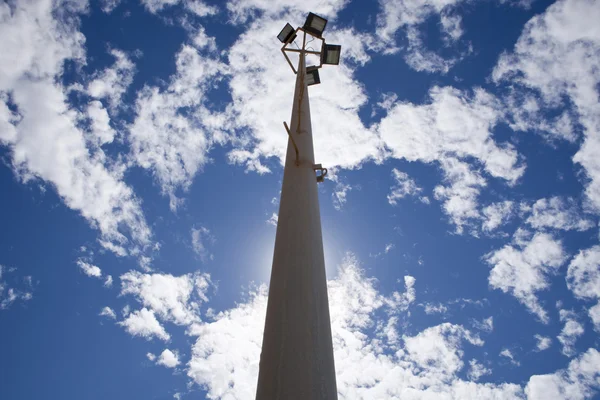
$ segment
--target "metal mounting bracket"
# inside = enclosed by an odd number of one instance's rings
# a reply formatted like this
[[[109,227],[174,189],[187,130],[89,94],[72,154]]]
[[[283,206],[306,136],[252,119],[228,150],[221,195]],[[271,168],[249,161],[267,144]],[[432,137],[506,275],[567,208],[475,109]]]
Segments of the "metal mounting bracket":
[[[321,175],[317,175],[316,178],[318,183],[320,183],[324,182],[324,179],[327,174],[328,170],[325,168],[323,168],[321,164],[315,164],[313,165],[313,169],[315,172],[319,171]]]

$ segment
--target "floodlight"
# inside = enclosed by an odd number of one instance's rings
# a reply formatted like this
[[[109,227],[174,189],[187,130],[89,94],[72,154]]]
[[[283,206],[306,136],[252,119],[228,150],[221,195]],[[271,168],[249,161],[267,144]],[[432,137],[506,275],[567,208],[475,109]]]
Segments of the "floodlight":
[[[283,43],[291,43],[296,37],[295,31],[293,27],[288,23],[287,23],[281,31],[277,37]]]
[[[318,37],[321,37],[327,23],[327,20],[311,12],[310,12],[303,27],[304,30]]]
[[[311,66],[306,68],[306,78],[307,86],[313,85],[316,84],[320,84],[320,79],[318,71],[318,67],[314,66]]]
[[[321,63],[324,64],[337,65],[339,64],[341,49],[341,45],[335,45],[325,44],[322,51],[321,56]]]

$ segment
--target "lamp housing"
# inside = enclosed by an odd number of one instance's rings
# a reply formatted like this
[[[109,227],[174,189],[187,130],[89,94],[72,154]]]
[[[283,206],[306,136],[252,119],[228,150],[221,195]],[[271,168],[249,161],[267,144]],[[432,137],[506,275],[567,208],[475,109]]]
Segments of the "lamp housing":
[[[323,47],[321,54],[321,64],[338,65],[340,60],[341,50],[341,45],[337,45],[325,44]]]
[[[314,35],[315,36],[320,38],[327,24],[327,20],[311,12],[310,12],[303,27],[304,30]]]
[[[296,34],[294,28],[288,23],[286,23],[286,24],[277,37],[280,41],[280,42],[285,43],[285,44],[290,43],[296,38]]]
[[[315,85],[316,84],[320,84],[320,79],[319,75],[318,68],[317,66],[311,66],[306,68],[306,80],[307,86]]]

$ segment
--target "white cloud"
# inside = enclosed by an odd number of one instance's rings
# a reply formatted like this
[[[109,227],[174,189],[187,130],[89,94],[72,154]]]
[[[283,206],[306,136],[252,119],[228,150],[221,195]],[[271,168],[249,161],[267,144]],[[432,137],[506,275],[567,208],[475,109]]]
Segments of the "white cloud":
[[[548,228],[566,230],[573,230],[584,231],[593,228],[595,225],[591,220],[584,217],[575,200],[571,198],[564,199],[560,197],[554,197],[547,199],[540,199],[533,204],[531,214],[525,221],[535,229]]]
[[[268,224],[276,227],[278,222],[278,214],[276,213],[272,213],[271,217],[266,221]]]
[[[103,12],[108,14],[112,12],[121,2],[121,0],[102,0],[100,1],[101,5],[101,8]]]
[[[371,117],[375,117],[378,110],[383,110],[388,112],[397,101],[399,96],[393,92],[389,92],[387,93],[381,93],[381,101],[376,103],[371,113]]]
[[[103,316],[112,319],[116,319],[116,314],[113,309],[107,306],[103,308],[99,314],[101,316]]]
[[[229,396],[233,398],[253,398],[256,394],[256,386],[267,300],[267,289],[265,285],[250,293],[248,300],[238,305],[233,309],[221,312],[214,317],[214,321],[193,326],[191,333],[199,337],[192,348],[192,356],[187,366],[187,373],[197,384],[207,388],[208,394],[214,398],[221,398]]]
[[[12,304],[19,300],[24,302],[32,299],[33,295],[32,293],[34,288],[32,278],[31,276],[27,276],[16,278],[7,276],[16,270],[16,268],[8,268],[0,264],[0,310],[8,309]],[[16,285],[18,287],[11,287]]]
[[[182,275],[178,277],[168,274],[144,274],[137,271],[130,271],[120,277],[122,284],[121,295],[133,295],[143,306],[151,311],[154,319],[154,313],[162,319],[180,325],[189,325],[194,322],[200,321],[199,310],[200,304],[208,299],[205,294],[211,284],[209,275],[199,273]]]
[[[543,351],[547,349],[551,346],[552,342],[551,338],[542,336],[542,335],[537,334],[533,337],[537,340],[536,347],[536,351]]]
[[[482,220],[483,218],[482,229],[485,232],[492,232],[508,222],[513,215],[514,202],[510,201],[503,201],[501,202],[494,203],[487,206],[482,209]]]
[[[200,228],[191,228],[192,247],[194,251],[200,258],[204,262],[208,260],[212,260],[214,257],[208,248],[210,246],[214,244],[216,239],[214,237],[207,228],[201,226]]]
[[[549,288],[550,284],[548,276],[554,275],[567,258],[561,242],[553,238],[549,233],[537,233],[528,241],[515,240],[517,243],[506,245],[501,249],[487,254],[484,259],[492,268],[488,280],[489,284],[492,288],[499,289],[514,296],[544,323],[548,323],[549,319],[546,312],[540,304],[536,293]]]
[[[560,320],[565,324],[560,334],[557,338],[562,345],[562,353],[566,356],[570,357],[576,354],[575,344],[577,340],[584,332],[584,328],[582,324],[577,321],[577,317],[574,312],[560,309],[559,314],[560,312]]]
[[[174,368],[178,366],[180,364],[179,357],[178,353],[176,351],[174,352],[168,349],[165,349],[160,355],[156,361],[156,364],[164,366],[168,368]]]
[[[227,3],[227,9],[235,22],[245,22],[259,11],[266,18],[275,18],[285,12],[292,13],[299,17],[297,25],[302,25],[309,11],[330,19],[329,24],[332,24],[331,18],[347,4],[349,0],[306,0],[302,2],[291,2],[287,0],[273,0],[269,1],[261,0],[229,0]],[[285,23],[275,32],[278,33]],[[290,21],[293,21],[290,17]]]
[[[511,350],[510,350],[506,348],[499,353],[500,356],[507,358],[510,362],[512,364],[516,366],[520,366],[520,362],[516,360],[514,355]]]
[[[408,103],[397,103],[380,123],[379,129],[383,139],[396,158],[429,163],[442,159],[453,158],[476,158],[491,176],[503,179],[510,183],[515,183],[524,172],[524,166],[520,164],[518,154],[512,146],[506,143],[500,145],[493,141],[491,130],[498,122],[502,114],[500,102],[482,89],[476,88],[471,96],[452,87],[433,87],[429,93],[431,100],[430,104],[416,105]]]
[[[487,368],[476,360],[472,358],[469,362],[470,369],[467,375],[472,381],[478,381],[482,376],[489,375],[492,373],[492,369]]]
[[[513,384],[479,384],[461,380],[457,375],[464,367],[464,345],[482,346],[483,341],[462,326],[448,323],[428,328],[413,336],[399,335],[393,329],[400,320],[398,314],[394,314],[376,324],[375,314],[395,309],[393,299],[380,295],[375,286],[375,281],[364,276],[355,257],[349,255],[344,261],[336,278],[328,282],[337,379],[338,395],[340,399],[388,399],[434,397],[493,399],[522,397],[522,388]],[[203,386],[211,398],[246,398],[254,396],[266,306],[266,286],[250,293],[249,298],[232,309],[218,314],[213,321],[195,325],[193,333],[198,336],[188,368],[188,375],[198,384]],[[413,287],[414,281],[406,276],[405,281],[407,287]],[[374,340],[368,334],[373,328],[378,332]]]
[[[90,277],[100,278],[102,277],[102,273],[100,268],[96,266],[83,261],[83,260],[79,259],[78,261],[77,259],[77,264],[84,273],[85,274]]]
[[[61,84],[64,61],[71,60],[77,65],[85,64],[84,37],[79,31],[79,13],[86,11],[87,3],[46,1],[24,1],[13,9],[5,3],[0,8],[0,37],[12,39],[0,42],[0,111],[0,143],[8,147],[13,169],[20,180],[24,182],[41,179],[52,185],[68,207],[78,212],[101,233],[101,242],[125,252],[124,246],[143,247],[150,242],[150,230],[146,224],[139,202],[130,187],[123,182],[123,166],[108,159],[102,150],[86,145],[88,133],[81,130],[78,123],[83,116],[68,105],[65,90]],[[9,92],[12,112],[6,104]]]
[[[418,196],[422,192],[422,188],[418,186],[414,180],[409,177],[406,173],[394,168],[392,171],[392,175],[396,183],[391,187],[391,193],[387,196],[389,204],[393,205],[397,205],[397,201],[407,196]]]
[[[91,122],[90,127],[91,131],[86,133],[87,140],[97,147],[107,143],[111,143],[114,139],[116,133],[110,125],[110,117],[100,101],[91,101],[87,108],[87,115]]]
[[[225,141],[225,137],[221,130],[224,126],[223,117],[207,108],[206,94],[217,85],[228,70],[227,66],[220,62],[218,53],[212,44],[214,39],[207,36],[202,27],[195,32],[193,42],[199,44],[199,48],[184,44],[176,56],[176,71],[166,88],[145,86],[138,94],[135,106],[136,116],[130,128],[129,140],[133,159],[141,167],[151,171],[161,187],[162,192],[170,197],[170,206],[174,211],[180,202],[176,195],[176,189],[188,190],[194,176],[209,160],[207,155],[213,143]]]
[[[445,58],[432,51],[427,49],[423,41],[421,33],[416,28],[408,28],[407,33],[408,45],[405,60],[409,67],[419,72],[438,73],[445,74],[458,62],[464,57],[462,56]]]
[[[571,361],[566,369],[560,370],[552,374],[540,375],[535,375],[531,377],[525,389],[526,394],[528,399],[533,400],[558,399],[563,398],[567,399],[580,400],[588,398],[592,398],[597,391],[598,385],[598,377],[600,374],[600,353],[595,349],[590,348],[578,358]]]
[[[167,342],[170,338],[170,336],[156,318],[154,312],[154,311],[143,308],[140,310],[136,310],[131,313],[122,321],[117,323],[124,327],[128,333],[134,336],[140,336],[150,340],[155,337]]]
[[[394,36],[399,28],[410,26],[420,25],[433,15],[440,15],[444,13],[447,20],[445,24],[443,22],[441,28],[445,31],[450,33],[456,30],[456,23],[460,24],[460,17],[454,14],[445,14],[465,0],[426,0],[422,1],[406,0],[380,0],[381,12],[378,18],[378,27],[377,32],[380,37],[389,41],[393,41]],[[459,20],[450,23],[451,18]]]
[[[600,211],[600,159],[596,156],[600,151],[600,105],[598,101],[597,85],[600,81],[600,71],[596,66],[600,60],[600,28],[597,22],[600,18],[600,10],[595,0],[560,0],[548,7],[545,12],[532,18],[526,25],[512,53],[502,54],[492,74],[493,79],[497,82],[518,83],[521,91],[527,92],[533,90],[542,95],[540,101],[546,109],[561,111],[571,103],[573,110],[584,130],[585,138],[579,150],[573,158],[574,162],[581,164],[590,180],[587,184],[586,195],[590,205]]]
[[[201,17],[218,14],[218,7],[206,4],[203,0],[141,0],[142,3],[150,13],[157,13],[169,7],[175,6],[181,2],[187,9],[198,16]]]
[[[3,40],[0,44],[0,89],[5,90],[14,87],[18,80],[26,74],[31,73],[38,78],[50,78],[61,72],[64,59],[74,59],[82,62],[85,53],[83,46],[85,40],[83,36],[78,30],[77,14],[86,10],[87,2],[73,3],[47,1],[27,1],[20,3],[20,7],[11,8],[8,3],[3,3],[0,9],[0,19],[4,22],[0,26],[0,36],[12,40]],[[63,6],[64,15],[62,19],[54,18],[52,11],[55,6]],[[76,19],[69,19],[72,15]]]
[[[588,249],[580,250],[578,254],[572,259],[569,265],[566,278],[569,289],[574,293],[577,298],[591,300],[600,299],[600,246],[596,245]]]
[[[425,313],[429,315],[438,313],[443,314],[444,314],[448,312],[448,307],[445,305],[440,303],[434,304],[436,303],[425,303],[424,305],[424,309]]]
[[[112,287],[113,281],[113,279],[111,275],[108,275],[105,280],[104,285],[104,286],[108,288]]]
[[[474,336],[467,330],[460,326],[447,323],[446,323],[427,329],[413,337],[404,337],[405,347],[409,359],[415,363],[420,369],[426,369],[428,374],[434,375],[438,374],[443,378],[449,378],[461,370],[464,364],[462,360],[463,353],[460,347],[461,341],[466,341],[474,345],[483,346],[483,341],[476,336]]]
[[[338,212],[342,209],[347,201],[347,193],[353,189],[352,185],[342,183],[338,181],[335,186],[335,188],[332,192],[332,198],[334,207]]]
[[[473,319],[471,322],[474,328],[483,331],[487,333],[491,333],[492,332],[494,327],[493,322],[493,316],[491,316],[487,318],[480,321]]]
[[[594,329],[598,332],[600,332],[600,301],[599,303],[592,307],[588,310],[588,314],[592,321],[594,325]]]
[[[462,232],[463,226],[473,219],[479,219],[477,198],[486,181],[479,170],[480,165],[491,177],[504,179],[508,185],[514,185],[522,175],[525,168],[516,150],[509,144],[497,144],[493,139],[492,130],[502,116],[502,106],[493,96],[481,89],[475,89],[471,96],[456,89],[448,87],[433,87],[429,93],[431,100],[429,104],[415,105],[408,103],[397,103],[381,121],[377,129],[393,157],[410,161],[419,161],[425,163],[439,162],[449,186],[438,186],[435,191],[436,198],[443,201],[445,210],[457,227],[457,231]]]
[[[456,10],[460,4],[470,0],[426,0],[422,1],[406,0],[380,0],[381,11],[377,19],[377,34],[378,40],[373,43],[374,48],[387,54],[395,53],[401,50],[397,45],[395,38],[398,30],[404,29],[408,45],[403,51],[405,60],[410,67],[418,71],[447,73],[449,69],[457,63],[464,55],[449,58],[445,58],[426,48],[422,38],[422,25],[433,16],[439,16],[439,26],[445,46],[455,46],[464,33],[462,26],[462,17]]]
[[[581,250],[571,261],[568,268],[566,279],[568,287],[577,298],[587,300],[600,300],[600,251],[600,246],[596,245],[588,249]],[[600,302],[589,309],[588,313],[594,324],[596,330],[600,332]]]
[[[115,59],[114,65],[103,70],[95,73],[87,86],[87,93],[94,98],[107,100],[112,110],[117,109],[123,96],[133,81],[135,70],[135,66],[126,53],[117,49],[111,49],[109,52]]]
[[[472,220],[480,217],[478,209],[478,197],[482,188],[486,186],[486,182],[478,171],[473,171],[467,163],[454,159],[446,159],[441,161],[442,168],[445,172],[444,182],[449,186],[439,185],[434,188],[434,195],[435,199],[444,202],[443,207],[444,210],[456,227],[456,233],[462,234],[465,226]]]
[[[393,243],[389,243],[385,245],[384,250],[374,254],[369,254],[369,256],[373,258],[377,258],[381,257],[386,254],[387,254],[396,247],[395,246]]]
[[[512,88],[504,99],[507,112],[505,116],[507,122],[510,128],[516,131],[532,131],[538,133],[552,144],[560,140],[565,140],[574,144],[578,137],[575,124],[577,119],[570,110],[564,110],[556,117],[549,117],[545,112],[543,100],[538,98],[531,93],[523,93],[516,89]]]
[[[216,15],[219,11],[218,7],[213,5],[207,5],[204,1],[200,0],[186,0],[184,3],[187,9],[198,16],[201,17]]]
[[[146,356],[150,361],[155,361],[156,357],[157,356],[152,353],[147,353]]]

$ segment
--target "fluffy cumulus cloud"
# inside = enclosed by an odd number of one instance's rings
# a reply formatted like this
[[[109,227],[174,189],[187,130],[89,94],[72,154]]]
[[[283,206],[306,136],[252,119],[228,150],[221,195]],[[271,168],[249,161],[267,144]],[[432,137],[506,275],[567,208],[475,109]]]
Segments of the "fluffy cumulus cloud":
[[[522,176],[525,168],[516,150],[509,144],[504,143],[500,144],[494,140],[492,131],[502,115],[501,106],[493,96],[481,89],[475,89],[472,95],[450,87],[435,87],[430,90],[430,103],[419,105],[408,103],[396,103],[380,123],[378,127],[382,139],[390,150],[393,157],[407,160],[428,163],[438,163],[444,172],[446,184],[437,187],[434,194],[440,200],[444,202],[444,209],[460,231],[469,220],[479,218],[478,204],[477,200],[481,190],[486,184],[483,172],[494,178],[499,178],[511,186]]]
[[[121,101],[121,98],[133,81],[133,77],[135,72],[135,65],[126,53],[117,49],[111,49],[110,54],[116,59],[113,65],[101,71],[96,72],[87,86],[87,93],[92,97],[98,99],[106,99],[113,110],[116,109]]]
[[[506,399],[522,391],[517,385],[478,385],[462,381],[455,375],[464,367],[462,348],[464,344],[479,346],[483,344],[482,340],[462,326],[447,323],[429,328],[414,336],[393,335],[388,332],[394,327],[398,312],[404,312],[414,300],[414,279],[405,279],[406,291],[389,297],[381,295],[377,290],[375,281],[365,277],[355,257],[349,255],[341,266],[337,278],[328,282],[331,308],[331,317],[339,397],[346,399],[397,398],[447,392],[451,396],[459,397],[471,395],[488,396],[505,394]],[[266,288],[262,287],[252,292],[247,301],[230,310],[218,314],[213,321],[197,325],[193,332],[198,335],[188,373],[195,381],[208,389],[209,395],[214,398],[244,398],[254,396],[266,303]],[[386,310],[390,313],[388,318],[392,323],[377,324],[374,313]],[[379,332],[376,339],[371,338],[366,332],[374,328]],[[401,307],[397,307],[398,299],[403,299]]]
[[[488,280],[490,287],[501,290],[512,295],[523,304],[544,323],[550,321],[547,313],[541,305],[536,295],[538,291],[547,290],[550,285],[549,277],[555,274],[560,266],[566,261],[566,255],[561,241],[546,233],[537,233],[529,238],[515,235],[514,243],[506,245],[502,248],[487,254],[483,259],[492,267]]]
[[[542,351],[547,349],[551,346],[552,342],[552,338],[542,336],[542,335],[537,334],[533,336],[536,340],[536,351]]]
[[[333,204],[335,209],[339,211],[343,208],[347,201],[347,193],[355,188],[348,184],[338,181],[336,184],[335,189],[332,193],[332,198]]]
[[[568,286],[578,298],[587,299],[596,299],[600,297],[600,246],[594,246],[588,249],[581,250],[571,261],[568,268],[567,279]]]
[[[168,368],[173,368],[177,367],[180,363],[179,358],[177,351],[174,352],[166,348],[159,356],[155,364],[164,366]]]
[[[600,81],[600,71],[596,66],[600,61],[600,26],[596,23],[600,17],[600,10],[595,0],[560,0],[553,4],[543,13],[531,19],[526,25],[512,52],[502,55],[493,72],[493,79],[497,82],[509,82],[515,85],[519,96],[524,97],[532,91],[541,95],[539,101],[543,108],[560,112],[572,104],[572,110],[583,129],[584,137],[583,144],[572,159],[583,167],[589,180],[586,189],[586,195],[589,203],[596,211],[600,210],[600,159],[596,156],[600,151],[600,105],[598,101],[598,85]]]
[[[391,193],[387,195],[388,201],[391,205],[396,205],[398,200],[402,199],[408,196],[417,196],[422,192],[422,188],[418,186],[414,180],[409,177],[407,173],[398,170],[395,167],[392,171],[392,175],[394,179],[395,183],[391,188]]]
[[[195,174],[209,161],[208,152],[214,143],[223,143],[225,136],[221,129],[223,125],[223,114],[209,110],[206,94],[215,87],[223,76],[227,74],[228,68],[220,60],[214,38],[207,36],[203,28],[199,28],[192,36],[190,44],[184,44],[176,55],[176,73],[171,77],[167,87],[145,86],[138,94],[135,105],[136,117],[129,128],[130,132],[129,138],[133,158],[137,165],[152,172],[159,184],[163,193],[170,196],[170,205],[173,210],[180,204],[176,191],[180,188],[185,190],[189,187]]]
[[[156,318],[154,311],[142,307],[142,309],[134,311],[126,316],[126,318],[122,321],[118,322],[118,324],[124,327],[127,332],[133,336],[140,336],[150,340],[155,337],[164,341],[169,341],[170,336],[161,324]]]
[[[592,349],[570,363],[568,367],[552,374],[532,376],[524,387],[508,383],[476,383],[491,373],[491,369],[474,359],[464,361],[465,347],[477,348],[485,344],[481,338],[461,325],[446,323],[429,327],[413,335],[402,335],[395,331],[400,316],[406,316],[406,312],[414,300],[414,294],[409,294],[414,285],[414,279],[405,279],[405,291],[394,296],[384,296],[378,291],[376,281],[365,276],[354,256],[348,255],[340,267],[336,278],[328,282],[338,393],[340,399],[462,398],[497,399],[532,398],[585,398],[597,391],[600,360],[597,351]],[[246,300],[235,307],[215,315],[211,321],[194,324],[191,333],[197,336],[187,368],[188,375],[207,390],[209,398],[250,398],[255,395],[258,365],[267,298],[266,286],[251,290]],[[510,363],[517,362],[509,349],[502,352]],[[463,370],[472,381],[465,381],[458,376]],[[395,305],[400,297],[406,300],[399,309]],[[546,395],[561,392],[563,395]],[[571,393],[573,397],[563,396]]]
[[[111,319],[116,319],[116,315],[115,311],[111,308],[107,306],[103,308],[99,314],[101,316]]]
[[[86,262],[80,259],[81,260],[77,260],[77,264],[84,274],[90,277],[101,278],[102,274],[101,269],[97,266]]]
[[[444,58],[435,52],[427,49],[423,42],[420,26],[429,19],[435,16],[439,18],[439,25],[443,39],[446,45],[454,44],[463,36],[462,19],[456,8],[462,3],[468,2],[470,0],[427,0],[423,1],[407,0],[379,0],[381,10],[377,20],[377,36],[381,43],[373,47],[386,53],[394,53],[400,50],[396,43],[396,35],[399,30],[403,30],[408,44],[405,49],[404,58],[408,65],[417,71],[436,72],[446,73],[461,57]]]
[[[531,208],[531,215],[527,218],[526,222],[534,228],[539,229],[548,228],[552,229],[573,230],[584,231],[594,227],[594,223],[589,219],[584,216],[582,211],[573,198],[552,197],[548,199],[541,199],[535,202]]]
[[[502,357],[506,358],[512,365],[516,366],[520,366],[520,362],[517,360],[516,360],[515,356],[511,350],[507,348],[505,348],[498,354]]]
[[[578,358],[571,361],[566,369],[558,371],[552,374],[540,375],[532,376],[526,386],[525,391],[527,398],[532,400],[555,399],[565,398],[566,399],[581,399],[592,398],[597,391],[600,374],[600,353],[595,349],[589,349]]]
[[[574,294],[579,299],[595,301],[600,300],[600,246],[595,246],[588,249],[581,250],[570,262],[567,273],[567,284],[569,288]],[[589,309],[589,315],[593,322],[597,331],[600,331],[600,301],[597,305]]]
[[[577,315],[572,311],[559,309],[560,319],[564,324],[563,328],[557,338],[562,345],[562,353],[566,356],[572,356],[576,354],[575,344],[577,340],[584,332],[584,327],[578,320]]]
[[[180,3],[185,7],[186,11],[190,12],[200,17],[203,17],[217,14],[219,10],[217,6],[207,4],[205,1],[201,0],[142,0],[141,2],[149,12],[156,13],[160,12],[167,8],[174,6]],[[116,1],[114,0],[106,0],[109,1]]]
[[[474,380],[472,381],[477,381],[482,377],[486,375],[490,375],[493,371],[491,369],[487,368],[476,360],[474,359],[473,359],[469,361],[469,363],[470,368],[468,374],[469,379]]]
[[[98,126],[106,127],[106,118],[97,102],[91,105],[92,129],[86,130],[77,122],[88,115],[70,107],[67,101],[66,89],[60,84],[65,61],[71,60],[80,65],[85,64],[84,37],[79,31],[79,15],[87,9],[87,2],[55,1],[22,1],[17,8],[4,3],[0,6],[0,36],[7,39],[0,42],[0,143],[9,148],[12,167],[19,179],[25,182],[40,179],[53,187],[68,207],[79,212],[89,223],[100,231],[102,244],[120,254],[126,253],[126,247],[142,248],[149,243],[151,234],[140,207],[140,202],[131,189],[123,180],[123,166],[109,159],[96,142],[88,140]],[[104,130],[101,136],[111,135]]]
[[[285,0],[275,0],[271,1],[259,0],[229,0],[227,3],[227,9],[236,22],[246,22],[250,17],[255,15],[259,12],[264,13],[265,17],[271,18],[275,18],[286,12],[299,12],[304,16],[310,11],[325,17],[335,17],[335,14],[343,8],[349,1],[347,0],[308,0],[301,2],[292,2]],[[302,19],[298,24],[303,23]]]
[[[503,201],[501,202],[493,203],[483,208],[481,213],[483,221],[482,224],[482,229],[484,232],[491,233],[509,221],[513,215],[514,201]]]
[[[206,300],[206,292],[210,286],[210,276],[200,273],[175,276],[168,274],[144,274],[137,271],[130,271],[120,277],[122,286],[120,295],[133,295],[143,306],[146,314],[151,311],[153,319],[155,314],[163,320],[179,325],[189,325],[199,320],[199,305]]]

